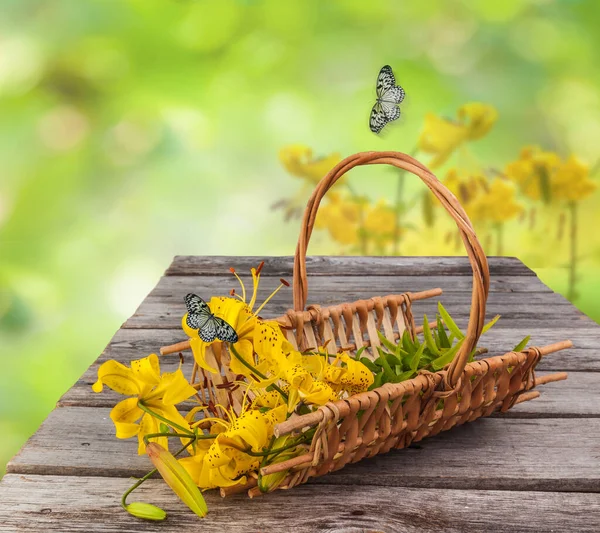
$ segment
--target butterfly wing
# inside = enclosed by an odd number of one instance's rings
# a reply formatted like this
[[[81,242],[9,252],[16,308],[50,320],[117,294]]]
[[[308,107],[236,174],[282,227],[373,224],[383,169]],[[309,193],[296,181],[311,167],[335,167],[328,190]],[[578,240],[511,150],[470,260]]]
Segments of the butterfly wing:
[[[382,111],[385,117],[386,124],[399,118],[401,113],[398,105],[383,101],[382,100],[381,105]]]
[[[396,85],[395,78],[392,70],[389,65],[385,65],[380,71],[377,80],[376,91],[378,100],[382,98],[384,94]]]
[[[381,99],[382,102],[386,102],[395,104],[399,104],[404,100],[405,94],[404,90],[399,86],[395,86],[390,88],[382,94]]]
[[[188,312],[186,322],[189,327],[193,329],[199,329],[203,328],[213,315],[209,307],[203,299],[196,295],[191,293],[186,295],[185,301]]]
[[[370,117],[370,128],[372,132],[378,134],[388,122],[385,115],[382,105],[379,101],[373,106]]]
[[[233,327],[220,317],[213,317],[216,325],[216,337],[222,341],[232,343],[238,342],[238,336],[236,332]]]
[[[213,315],[199,328],[198,333],[200,338],[206,343],[210,343],[217,339],[217,332],[218,328],[217,323],[217,318]]]

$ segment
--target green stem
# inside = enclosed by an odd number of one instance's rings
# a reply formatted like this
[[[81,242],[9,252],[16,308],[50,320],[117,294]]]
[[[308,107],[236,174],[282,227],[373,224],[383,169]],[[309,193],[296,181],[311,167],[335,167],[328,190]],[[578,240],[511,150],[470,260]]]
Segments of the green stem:
[[[267,457],[271,455],[275,455],[292,448],[304,443],[308,441],[313,435],[305,434],[295,442],[282,447],[261,452],[255,452],[250,448],[244,448],[238,447],[233,443],[228,441],[226,444],[244,453],[253,457]]]
[[[502,257],[503,253],[503,224],[499,222],[496,226],[496,235],[497,255]]]
[[[236,359],[250,370],[257,376],[262,379],[267,380],[268,378],[245,360],[237,351],[234,347],[232,343],[230,343],[229,346],[233,354]],[[275,384],[270,385],[279,393],[286,402],[288,401],[288,397],[282,389]]]
[[[121,499],[121,504],[123,509],[127,510],[127,505],[126,500],[129,495],[144,482],[148,479],[153,475],[159,471],[157,469],[153,469],[141,478],[124,493]],[[184,437],[192,439],[177,452],[173,455],[176,457],[179,455],[191,445],[196,440],[197,436],[195,435],[192,437],[187,435]]]
[[[394,234],[394,247],[393,251],[394,255],[400,255],[400,234],[402,211],[402,202],[405,180],[405,171],[401,169],[398,178],[396,193],[395,206],[396,216]],[[414,147],[409,156],[414,157],[418,152],[418,147]]]
[[[366,234],[364,228],[364,207],[358,196],[356,192],[349,182],[346,180],[346,186],[351,195],[356,202],[359,203],[359,216],[360,220],[359,223],[358,236],[360,240],[360,247],[362,255],[367,255],[367,239]]]
[[[178,433],[168,433],[162,432],[160,433],[156,433],[146,434],[143,438],[144,444],[147,446],[149,443],[149,439],[154,438],[163,437],[193,438],[197,440],[213,439],[218,436],[215,434],[210,434],[194,435]]]
[[[575,290],[577,275],[576,277],[577,269],[577,205],[574,201],[569,204],[570,220],[570,254],[569,277],[567,298],[572,301],[577,297]]]
[[[189,435],[194,435],[194,433],[188,429],[185,428],[175,423],[156,413],[147,407],[142,400],[139,400],[137,406],[143,411],[155,418],[174,428],[179,430]]]

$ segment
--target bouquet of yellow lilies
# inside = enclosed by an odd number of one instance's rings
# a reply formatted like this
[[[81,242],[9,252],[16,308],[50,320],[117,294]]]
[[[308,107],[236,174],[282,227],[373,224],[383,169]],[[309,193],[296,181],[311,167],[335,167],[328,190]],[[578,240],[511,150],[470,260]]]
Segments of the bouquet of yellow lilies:
[[[101,392],[104,385],[128,397],[113,407],[110,416],[115,425],[117,438],[138,438],[138,455],[147,454],[156,468],[138,481],[122,496],[122,507],[135,516],[153,520],[163,520],[167,513],[153,505],[139,502],[127,503],[127,498],[132,491],[157,471],[180,498],[199,516],[205,516],[207,508],[200,491],[215,488],[231,492],[246,485],[249,477],[254,477],[259,492],[273,491],[286,477],[286,471],[260,476],[261,468],[287,460],[306,452],[314,431],[299,436],[274,437],[274,426],[284,421],[293,413],[306,414],[323,405],[369,389],[374,382],[374,374],[365,364],[343,351],[332,357],[322,346],[303,352],[298,351],[286,338],[277,322],[262,319],[259,314],[275,293],[289,284],[285,281],[255,310],[262,263],[251,270],[253,291],[248,301],[245,285],[234,269],[230,269],[240,283],[241,295],[232,290],[230,297],[214,297],[208,302],[204,318],[196,323],[183,316],[182,327],[190,340],[161,351],[174,352],[190,347],[195,360],[191,378],[187,380],[180,368],[171,373],[161,373],[158,355],[154,354],[131,362],[130,368],[112,359],[101,365],[93,391]],[[236,342],[224,343],[216,336],[208,335],[202,330],[213,319],[223,328],[232,328]],[[169,445],[173,440],[181,442],[181,448],[172,455]],[[193,329],[189,323],[201,326]]]

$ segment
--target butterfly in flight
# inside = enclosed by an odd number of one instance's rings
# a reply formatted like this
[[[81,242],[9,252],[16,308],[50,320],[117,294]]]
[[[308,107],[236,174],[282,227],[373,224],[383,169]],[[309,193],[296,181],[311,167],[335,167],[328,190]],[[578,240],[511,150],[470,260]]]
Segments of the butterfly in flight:
[[[189,327],[193,329],[197,329],[200,337],[204,342],[210,343],[217,339],[226,342],[234,343],[238,341],[238,335],[231,325],[221,318],[214,315],[205,301],[197,295],[191,293],[186,295],[185,300],[188,312],[186,322]]]
[[[389,65],[385,65],[380,71],[377,79],[376,94],[376,102],[372,109],[370,117],[370,130],[378,135],[386,125],[400,117],[400,110],[398,105],[404,100],[405,92],[401,87],[396,85],[396,81],[392,70]]]

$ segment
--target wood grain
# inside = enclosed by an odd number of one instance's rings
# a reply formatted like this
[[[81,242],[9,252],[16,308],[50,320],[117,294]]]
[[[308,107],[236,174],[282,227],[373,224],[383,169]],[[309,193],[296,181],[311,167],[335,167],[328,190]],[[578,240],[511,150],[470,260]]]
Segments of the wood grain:
[[[309,275],[362,276],[366,275],[389,276],[417,276],[434,274],[441,275],[472,275],[472,270],[467,257],[455,256],[424,257],[414,256],[394,257],[384,256],[376,257],[346,256],[342,257],[328,256],[309,256],[306,261]],[[234,257],[228,256],[175,256],[165,275],[183,275],[202,276],[221,275],[228,272],[230,267],[234,267],[240,274],[248,273],[250,268],[257,266],[262,261],[266,261],[262,272],[264,276],[292,276],[294,256],[263,257],[253,256]],[[515,257],[488,257],[491,276],[535,276],[535,272],[530,269]]]
[[[155,523],[134,519],[119,507],[120,495],[131,485],[131,480],[117,478],[19,475],[7,475],[0,486],[0,532],[89,532],[112,533],[201,531],[205,533],[219,532],[238,533],[254,532],[335,533],[352,533],[379,531],[389,533],[486,532],[493,531],[497,533],[568,531],[583,533],[594,533],[600,530],[600,494],[585,493],[484,491],[395,487],[349,486],[342,488],[326,484],[300,486],[291,491],[279,491],[268,496],[252,500],[240,494],[223,500],[213,490],[204,494],[210,511],[204,519],[197,519],[160,480],[149,480],[131,497],[131,501],[146,501],[160,506],[168,512],[167,522]]]
[[[600,464],[592,458],[600,455],[600,418],[574,419],[521,419],[487,418],[473,422],[424,440],[413,447],[359,462],[327,476],[314,479],[315,483],[405,486],[439,488],[468,488],[492,490],[537,490],[600,491]],[[137,439],[117,440],[114,436],[114,426],[109,417],[109,409],[77,407],[64,407],[55,409],[28,443],[8,465],[7,472],[25,474],[128,477],[142,475],[152,467],[146,456],[136,456]],[[573,435],[577,435],[576,447],[573,442]]]

